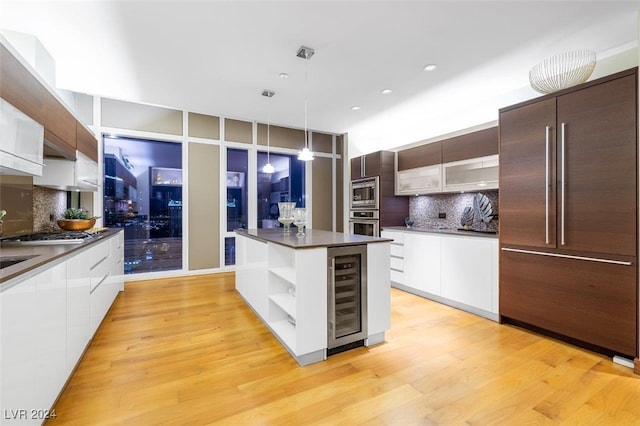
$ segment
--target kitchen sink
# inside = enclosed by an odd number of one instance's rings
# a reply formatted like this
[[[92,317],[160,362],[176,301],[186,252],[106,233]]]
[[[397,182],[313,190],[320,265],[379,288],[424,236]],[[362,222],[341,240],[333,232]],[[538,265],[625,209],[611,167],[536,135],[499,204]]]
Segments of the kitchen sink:
[[[2,269],[22,262],[30,259],[36,256],[37,255],[32,255],[30,256],[10,256],[0,257],[0,269]]]

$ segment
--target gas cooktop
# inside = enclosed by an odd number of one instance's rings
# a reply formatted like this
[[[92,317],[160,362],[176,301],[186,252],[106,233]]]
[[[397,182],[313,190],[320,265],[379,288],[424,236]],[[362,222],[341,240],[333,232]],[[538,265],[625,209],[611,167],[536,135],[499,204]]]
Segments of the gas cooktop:
[[[36,245],[49,244],[69,244],[82,243],[87,238],[92,238],[95,234],[82,231],[63,231],[61,232],[43,232],[14,236],[0,239],[0,243],[23,244],[32,244]]]

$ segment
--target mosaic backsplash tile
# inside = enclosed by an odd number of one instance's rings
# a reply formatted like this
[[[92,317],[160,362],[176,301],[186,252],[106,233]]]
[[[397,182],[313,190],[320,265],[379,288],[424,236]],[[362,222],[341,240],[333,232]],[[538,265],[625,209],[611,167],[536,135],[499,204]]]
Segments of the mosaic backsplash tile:
[[[62,219],[66,206],[66,192],[38,186],[33,186],[33,227],[35,232],[59,230],[55,220]],[[53,221],[49,220],[51,215],[53,215]]]
[[[414,221],[414,228],[430,228],[434,227],[451,228],[457,228],[461,227],[460,222],[465,207],[473,207],[473,199],[476,193],[452,193],[450,194],[439,194],[418,196],[410,198],[409,203],[409,212],[410,216]],[[496,231],[498,230],[498,219],[495,218],[487,224],[474,222],[470,228],[474,229]],[[494,214],[498,214],[498,190],[492,190],[480,192],[488,197],[491,203]],[[447,217],[443,219],[439,218],[439,213],[444,213]]]

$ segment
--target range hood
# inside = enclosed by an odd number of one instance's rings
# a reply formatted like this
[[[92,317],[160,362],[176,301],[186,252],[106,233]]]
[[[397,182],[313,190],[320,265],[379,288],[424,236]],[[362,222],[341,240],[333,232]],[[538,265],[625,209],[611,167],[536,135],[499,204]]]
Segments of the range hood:
[[[0,174],[7,175],[21,175],[40,176],[43,172],[43,146],[44,130],[43,126],[16,108],[4,99],[0,98]]]
[[[76,160],[74,161],[56,158],[44,158],[45,167],[42,176],[34,177],[33,181],[34,185],[67,191],[89,191],[93,192],[98,191],[98,164],[80,151],[76,151]]]

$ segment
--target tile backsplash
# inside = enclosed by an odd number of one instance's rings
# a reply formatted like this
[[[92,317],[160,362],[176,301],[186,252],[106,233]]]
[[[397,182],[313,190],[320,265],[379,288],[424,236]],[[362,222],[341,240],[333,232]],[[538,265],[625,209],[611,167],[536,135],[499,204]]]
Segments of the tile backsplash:
[[[55,221],[62,218],[67,204],[67,192],[38,186],[33,186],[33,223],[34,231],[38,232],[59,230]],[[53,215],[53,220],[50,220],[51,215]]]
[[[439,194],[418,196],[410,198],[409,205],[409,212],[410,216],[414,221],[414,227],[419,228],[439,227],[452,228],[456,228],[461,227],[460,220],[465,207],[473,207],[473,199],[476,193],[452,193],[450,194]],[[474,222],[471,227],[474,229],[498,231],[498,219],[495,218],[487,224]],[[498,190],[490,190],[480,192],[487,196],[491,203],[494,214],[498,214]],[[443,212],[447,218],[438,218]]]

